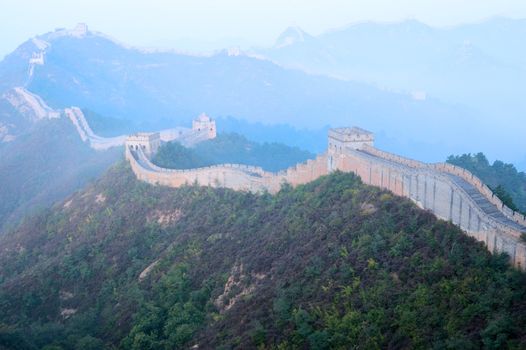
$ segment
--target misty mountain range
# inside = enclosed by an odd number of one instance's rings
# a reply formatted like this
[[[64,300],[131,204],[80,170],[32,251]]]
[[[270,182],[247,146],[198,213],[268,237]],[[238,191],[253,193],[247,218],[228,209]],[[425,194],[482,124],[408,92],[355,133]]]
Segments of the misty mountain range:
[[[119,150],[95,152],[83,143],[62,113],[63,108],[74,106],[82,108],[100,130],[111,129],[114,134],[153,130],[189,124],[194,117],[203,111],[217,119],[219,131],[239,132],[256,141],[276,141],[316,152],[324,151],[328,126],[356,125],[375,131],[378,147],[425,161],[443,161],[449,154],[484,151],[490,156],[513,162],[526,170],[523,134],[526,124],[516,119],[525,110],[521,98],[525,61],[521,41],[526,22],[501,19],[473,25],[440,30],[412,21],[389,25],[368,23],[314,37],[296,28],[286,30],[273,48],[246,53],[229,49],[212,55],[191,55],[174,52],[148,51],[126,46],[102,34],[80,26],[72,30],[61,29],[29,39],[0,62],[0,152],[2,156],[1,175],[5,194],[15,195],[20,200],[11,201],[4,214],[26,213],[35,193],[41,193],[45,201],[36,201],[34,207],[41,207],[84,185],[122,155]],[[485,104],[505,104],[500,98],[510,99],[497,118]],[[469,98],[470,94],[481,97],[478,106]],[[482,90],[495,96],[485,98]]]
[[[367,82],[393,90],[408,92],[421,99],[432,96],[445,101],[467,105],[480,112],[499,113],[517,117],[526,106],[523,93],[526,74],[526,49],[522,41],[526,34],[526,20],[515,20],[503,18],[496,18],[480,23],[444,28],[434,28],[414,20],[388,24],[370,23],[355,24],[314,37],[295,27],[288,28],[278,39],[274,47],[257,52],[285,66],[303,69],[307,71],[352,80]]]
[[[76,32],[64,30],[39,36],[24,43],[0,64],[3,89],[21,86],[38,95],[53,108],[62,108],[74,105],[114,118],[119,118],[135,125],[137,130],[149,130],[189,123],[194,116],[203,111],[215,117],[228,117],[266,124],[287,124],[296,128],[319,129],[328,125],[359,125],[385,136],[379,141],[392,151],[425,160],[442,160],[451,153],[479,150],[488,143],[480,140],[496,130],[479,122],[480,116],[474,109],[457,104],[447,104],[430,95],[424,100],[407,93],[394,92],[365,83],[346,81],[284,68],[269,61],[226,51],[210,56],[192,56],[169,52],[147,52],[122,45],[96,32]],[[519,143],[512,133],[518,127],[512,127],[507,135],[497,136],[496,143]],[[502,159],[522,159],[522,155],[511,156],[507,147],[495,148],[494,155],[507,155]],[[472,130],[467,136],[465,129]]]
[[[479,137],[491,139],[492,156],[504,157],[506,151],[511,160],[525,164],[523,135],[526,131],[524,120],[526,81],[526,48],[523,41],[526,36],[526,20],[520,19],[495,18],[483,22],[444,28],[434,28],[414,20],[384,24],[366,22],[331,31],[318,36],[312,36],[297,27],[288,28],[278,39],[272,48],[252,50],[257,54],[287,67],[300,69],[316,74],[322,74],[348,80],[365,82],[394,91],[404,92],[420,100],[432,98],[441,100],[445,103],[466,106],[476,115],[477,126],[469,127],[470,133],[478,126],[486,131]],[[444,118],[444,122],[452,129],[460,127]],[[512,155],[518,148],[522,154]],[[448,139],[450,135],[442,135],[443,139]]]

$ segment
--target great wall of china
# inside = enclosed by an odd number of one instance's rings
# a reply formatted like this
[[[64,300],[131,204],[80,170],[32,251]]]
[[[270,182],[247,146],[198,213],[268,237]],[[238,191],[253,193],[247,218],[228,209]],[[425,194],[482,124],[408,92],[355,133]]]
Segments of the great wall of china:
[[[38,96],[20,87],[5,93],[2,97],[30,120],[59,118],[62,113],[72,122],[83,141],[96,150],[103,150],[113,147],[125,145],[125,153],[137,178],[150,183],[174,187],[195,183],[206,186],[227,187],[236,190],[277,193],[285,181],[293,186],[307,183],[336,170],[356,173],[364,183],[389,190],[398,195],[409,198],[422,208],[431,211],[438,217],[458,225],[469,235],[484,243],[491,252],[506,252],[515,266],[526,270],[526,244],[521,236],[526,230],[526,218],[506,207],[481,180],[465,170],[446,163],[427,164],[388,153],[375,148],[373,135],[359,128],[330,129],[328,151],[314,159],[277,173],[266,172],[262,168],[233,164],[224,164],[197,169],[177,170],[160,168],[150,161],[150,157],[163,142],[176,140],[187,147],[216,136],[215,123],[204,114],[193,121],[192,128],[179,128],[164,130],[158,133],[146,133],[108,138],[98,136],[92,131],[81,110],[74,107],[61,111],[52,109]],[[4,143],[14,138],[7,132],[3,137]],[[2,129],[0,124],[0,139],[2,139]]]
[[[160,133],[143,133],[130,136],[126,141],[125,154],[137,178],[152,184],[174,187],[196,183],[203,186],[222,187],[245,191],[277,193],[284,182],[295,186],[307,183],[337,170],[344,172],[352,172],[360,176],[364,183],[389,190],[398,195],[409,198],[422,208],[431,211],[439,218],[450,221],[459,226],[469,235],[485,243],[490,252],[504,252],[508,254],[513,265],[521,269],[526,269],[526,243],[521,239],[521,235],[526,232],[526,217],[507,208],[480,179],[463,169],[446,163],[428,164],[394,155],[375,148],[373,134],[359,128],[339,128],[329,130],[327,152],[314,159],[277,173],[266,172],[262,168],[235,164],[224,164],[201,168],[180,170],[161,168],[151,162],[150,158],[157,150],[161,143]],[[203,137],[211,138],[215,137],[215,124],[210,120],[201,120],[204,128],[214,132]]]
[[[72,122],[82,140],[94,149],[99,150],[125,145],[125,154],[137,178],[150,183],[174,187],[195,183],[206,186],[231,188],[235,190],[276,193],[285,181],[293,186],[307,183],[336,170],[356,173],[364,183],[389,190],[398,195],[410,198],[421,208],[431,211],[438,217],[458,225],[469,235],[484,243],[491,252],[506,252],[515,266],[526,271],[526,244],[520,236],[526,232],[526,217],[507,208],[480,179],[465,170],[446,163],[428,164],[394,155],[375,148],[373,134],[358,128],[342,128],[329,130],[329,146],[327,152],[314,159],[277,173],[266,172],[262,168],[233,164],[224,164],[196,169],[178,170],[160,168],[150,161],[150,157],[158,148],[162,142],[177,141],[188,147],[216,136],[215,123],[203,114],[193,122],[192,128],[179,128],[164,130],[157,133],[144,133],[128,136],[124,135],[110,138],[100,137],[93,132],[81,110],[75,107],[56,110],[49,107],[41,98],[22,87],[15,87],[0,96],[28,120],[50,119],[59,118],[64,115]],[[48,43],[34,38],[34,43],[40,50],[29,59],[28,81],[36,65],[43,65]],[[0,142],[10,142],[15,138],[8,125],[0,125]],[[57,35],[84,35],[88,29],[83,24],[72,30]]]

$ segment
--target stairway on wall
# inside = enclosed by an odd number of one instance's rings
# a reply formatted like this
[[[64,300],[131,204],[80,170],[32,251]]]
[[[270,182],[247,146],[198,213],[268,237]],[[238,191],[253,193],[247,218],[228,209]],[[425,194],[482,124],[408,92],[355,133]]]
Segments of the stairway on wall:
[[[414,167],[407,164],[415,162],[407,158],[407,162],[400,162],[396,160],[397,158],[404,159],[404,158],[375,149],[371,148],[370,149],[358,150],[358,153],[367,157],[373,161],[399,167],[405,167],[419,169],[423,169],[434,172],[449,179],[453,184],[464,191],[474,202],[481,210],[486,215],[495,221],[519,232],[526,232],[526,226],[520,224],[506,216],[501,209],[491,202],[473,185],[461,177],[445,171],[438,170],[427,164],[417,162],[418,166]],[[383,156],[384,152],[387,156]]]
[[[149,171],[156,171],[156,169],[153,169],[150,165],[149,161],[146,158],[146,157],[142,151],[143,150],[134,151],[136,150],[131,150],[132,155],[141,167]]]
[[[441,173],[448,177],[454,183],[465,191],[470,197],[480,208],[484,213],[498,222],[511,227],[517,230],[522,231],[526,231],[526,227],[523,226],[510,219],[505,215],[493,204],[478,191],[475,187],[459,176],[447,173]]]

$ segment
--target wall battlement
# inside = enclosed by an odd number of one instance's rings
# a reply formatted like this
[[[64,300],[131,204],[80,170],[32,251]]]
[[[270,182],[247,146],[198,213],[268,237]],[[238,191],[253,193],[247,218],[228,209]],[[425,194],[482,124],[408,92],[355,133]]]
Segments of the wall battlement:
[[[514,211],[506,206],[493,192],[490,188],[486,185],[476,176],[467,170],[449,163],[443,163],[427,164],[422,162],[399,156],[394,154],[379,150],[371,146],[367,145],[363,149],[368,153],[379,157],[385,159],[417,169],[433,169],[437,171],[454,175],[459,176],[473,186],[490,202],[506,215],[507,217],[521,225],[526,227],[526,216]]]
[[[173,187],[196,183],[205,186],[230,188],[236,190],[258,192],[267,191],[274,194],[279,191],[283,183],[288,183],[294,186],[307,183],[333,171],[352,172],[360,176],[364,183],[389,190],[398,195],[410,198],[421,208],[431,211],[439,218],[450,221],[459,226],[469,235],[485,243],[490,252],[506,252],[509,256],[512,264],[521,269],[526,269],[526,244],[521,239],[521,234],[526,231],[526,218],[506,207],[480,179],[464,169],[445,163],[429,164],[406,158],[374,148],[374,134],[359,128],[330,129],[327,153],[277,173],[267,172],[258,167],[235,164],[223,164],[194,169],[177,170],[158,167],[149,160],[148,147],[134,147],[133,139],[126,143],[126,157],[138,179],[151,183]]]
[[[243,191],[260,192],[267,191],[271,193],[277,193],[285,182],[294,186],[310,182],[327,173],[326,155],[319,155],[316,159],[305,162],[278,173],[268,172],[259,167],[237,164],[222,164],[199,168],[189,169],[168,169],[159,167],[151,162],[143,148],[136,148],[131,145],[126,147],[126,157],[129,161],[136,176],[140,179],[147,182],[172,187],[179,187],[183,185],[197,183],[204,186],[219,187],[225,187]]]

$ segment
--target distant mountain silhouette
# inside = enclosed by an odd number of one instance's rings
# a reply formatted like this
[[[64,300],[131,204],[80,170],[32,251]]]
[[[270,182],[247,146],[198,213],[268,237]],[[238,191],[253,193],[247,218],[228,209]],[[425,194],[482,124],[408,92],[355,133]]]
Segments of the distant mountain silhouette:
[[[518,140],[526,131],[526,125],[523,121],[523,112],[526,108],[524,93],[526,89],[526,47],[523,42],[526,35],[526,19],[495,18],[479,23],[443,28],[434,28],[414,20],[386,24],[369,22],[355,24],[314,37],[302,32],[302,36],[309,40],[295,40],[291,28],[285,31],[272,48],[255,50],[256,54],[267,58],[285,67],[301,69],[314,74],[320,74],[369,83],[410,94],[418,99],[435,98],[447,103],[460,104],[477,111],[479,124],[484,128],[499,134],[505,134],[506,138],[499,139],[499,143],[509,142],[513,139]],[[287,45],[283,45],[284,38],[291,38]],[[444,114],[444,123],[449,122]],[[520,145],[515,141],[515,147]]]
[[[503,106],[512,110],[526,105],[523,95],[526,73],[526,48],[523,44],[523,39],[526,35],[526,20],[496,18],[480,23],[447,28],[433,28],[414,20],[387,24],[367,22],[328,32],[317,37],[313,37],[302,31],[301,36],[310,40],[293,40],[293,33],[289,27],[279,38],[274,47],[257,52],[287,67],[300,68],[311,72],[325,74],[372,83],[409,92],[422,90],[445,101],[467,104],[477,108],[501,112]],[[288,45],[283,45],[284,38],[290,38]]]
[[[90,31],[82,24],[71,30],[61,29],[29,39],[0,62],[0,149],[23,158],[41,154],[51,157],[53,150],[43,148],[47,144],[31,141],[31,137],[44,137],[36,132],[49,123],[61,123],[53,136],[67,139],[75,136],[71,128],[64,127],[59,113],[62,108],[77,106],[90,111],[92,116],[106,116],[98,119],[100,129],[112,127],[115,134],[125,131],[114,129],[120,125],[128,132],[186,125],[198,114],[205,111],[213,117],[230,121],[224,128],[234,132],[247,130],[260,141],[278,141],[306,148],[315,153],[326,147],[319,144],[319,136],[328,126],[359,125],[377,133],[379,145],[388,150],[427,161],[443,160],[447,155],[483,150],[490,157],[496,156],[506,161],[523,158],[521,143],[525,124],[510,123],[505,112],[497,125],[481,124],[481,114],[459,104],[446,104],[435,98],[431,90],[419,83],[419,91],[396,92],[363,82],[349,81],[282,67],[274,62],[231,50],[208,56],[195,56],[169,51],[147,51],[127,46],[101,33]],[[289,28],[280,38],[274,48],[266,52],[272,60],[284,63],[287,56],[296,63],[298,57],[315,67],[333,67],[334,71],[319,72],[333,75],[354,61],[358,71],[365,72],[365,67],[378,76],[395,81],[450,76],[450,70],[430,74],[423,62],[441,62],[452,57],[460,61],[453,72],[464,79],[473,62],[490,72],[488,65],[506,61],[515,77],[521,76],[512,69],[522,64],[524,56],[503,56],[508,46],[489,35],[501,27],[514,34],[518,28],[506,29],[506,22],[518,26],[523,22],[503,21],[486,33],[492,44],[483,44],[482,37],[450,47],[446,39],[437,40],[448,30],[438,31],[414,21],[384,27],[373,24],[363,24],[315,38],[298,28]],[[29,179],[41,172],[52,171],[51,163],[43,162],[40,169],[31,164],[4,162],[4,166],[27,174]],[[14,172],[10,182],[34,192]],[[394,77],[384,62],[395,62],[400,77]],[[84,184],[73,170],[73,177],[59,183]],[[497,85],[501,74],[497,68],[495,78],[483,78]],[[84,172],[95,175],[101,172],[101,164],[93,162],[97,170]],[[407,63],[407,54],[412,50],[420,53]],[[476,30],[467,26],[462,29],[469,34]],[[88,158],[79,158],[82,165],[87,166]],[[21,136],[25,142],[11,144]],[[43,191],[46,186],[45,181],[38,184]],[[387,32],[393,38],[384,41]],[[304,135],[298,130],[311,129]],[[77,150],[88,146],[79,143]],[[452,92],[458,84],[450,84]],[[522,47],[512,51],[520,54]],[[482,87],[492,84],[478,83]]]
[[[204,111],[215,117],[226,116],[269,124],[288,124],[298,127],[319,128],[329,125],[360,125],[374,131],[385,131],[398,138],[435,143],[443,140],[436,132],[451,135],[458,130],[473,125],[476,115],[465,108],[450,106],[433,99],[422,100],[406,93],[396,93],[363,83],[339,80],[322,76],[306,74],[298,70],[285,69],[271,62],[237,53],[233,55],[227,51],[211,56],[193,56],[170,52],[149,52],[128,47],[99,33],[87,31],[80,35],[64,30],[39,36],[23,44],[0,64],[0,70],[10,77],[10,84],[24,84],[28,90],[39,95],[52,107],[61,108],[73,105],[89,109],[99,114],[132,122],[142,129],[153,129],[187,123],[197,114]],[[310,38],[299,29],[289,29],[289,35],[295,35],[293,43],[309,44]],[[40,55],[44,64],[35,64],[29,70],[28,60]],[[18,67],[13,73],[8,66]],[[456,136],[460,139],[463,133],[457,132]]]

